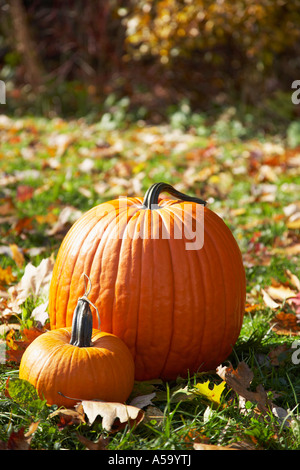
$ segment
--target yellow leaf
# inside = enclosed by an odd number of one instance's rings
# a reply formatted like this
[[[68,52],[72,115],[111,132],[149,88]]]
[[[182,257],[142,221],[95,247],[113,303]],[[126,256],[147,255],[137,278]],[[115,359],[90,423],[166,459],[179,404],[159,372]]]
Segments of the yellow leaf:
[[[14,280],[15,282],[16,278],[12,272],[12,270],[11,266],[9,266],[6,268],[1,268],[1,265],[0,268],[0,288],[3,288],[4,285],[10,285]]]
[[[6,336],[6,344],[9,349],[16,350],[18,349],[18,345],[15,342],[15,338],[14,340],[15,333],[13,329],[12,328]]]
[[[213,389],[209,388],[209,379],[208,381],[204,383],[200,383],[196,384],[194,391],[198,394],[205,396],[205,397],[211,401],[216,404],[220,404],[221,395],[225,387],[226,383],[227,382],[223,381],[218,385],[214,384]]]
[[[295,220],[291,221],[290,220],[287,224],[287,228],[292,229],[299,229],[300,227],[300,217]]]
[[[13,259],[16,263],[19,268],[21,268],[23,265],[25,261],[24,257],[22,253],[16,244],[11,244],[9,245],[12,253],[12,257]]]

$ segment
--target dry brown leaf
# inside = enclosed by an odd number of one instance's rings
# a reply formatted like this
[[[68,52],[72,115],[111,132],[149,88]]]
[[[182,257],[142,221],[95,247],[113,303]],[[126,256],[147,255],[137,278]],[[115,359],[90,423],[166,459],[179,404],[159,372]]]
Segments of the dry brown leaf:
[[[156,393],[154,392],[149,394],[134,397],[131,401],[130,404],[130,406],[134,406],[141,409],[149,405],[150,405],[154,404],[150,401],[156,396]]]
[[[110,438],[105,438],[101,436],[99,438],[97,441],[92,441],[81,435],[77,434],[77,437],[80,442],[89,450],[106,450],[109,443]]]
[[[129,405],[119,403],[87,400],[83,400],[81,404],[90,424],[92,424],[98,416],[102,417],[102,428],[108,431],[112,431],[113,425],[117,419],[121,424],[125,423],[125,424],[129,423],[132,427],[133,424],[138,424],[142,421],[144,416],[144,412],[139,408]],[[123,426],[117,425],[119,429]]]
[[[8,198],[1,199],[0,211],[0,215],[5,216],[3,215],[8,215],[14,213],[15,209],[14,205],[12,201],[12,198],[8,197]]]
[[[17,432],[12,431],[7,442],[0,441],[0,450],[30,450],[31,440],[32,440],[32,436],[36,430],[39,424],[39,421],[31,423],[28,431],[25,434],[24,427],[20,428]]]
[[[0,288],[2,288],[5,286],[9,286],[12,282],[16,280],[16,276],[13,274],[11,265],[6,268],[2,268],[0,265]]]
[[[287,302],[295,296],[299,290],[300,286],[300,281],[297,276],[292,273],[288,270],[285,271],[288,281],[284,283],[280,283],[273,279],[272,284],[264,289],[261,289],[263,296],[264,303],[271,309],[276,309],[281,306],[282,303]],[[289,287],[292,285],[293,288]]]
[[[219,376],[224,380],[225,380],[229,387],[233,389],[239,396],[241,396],[247,400],[256,403],[261,412],[268,412],[268,403],[269,405],[267,394],[262,385],[258,385],[255,392],[249,390],[249,388],[253,379],[253,373],[246,363],[242,361],[238,365],[236,370],[231,366],[219,366],[216,371]]]
[[[61,428],[65,427],[65,426],[73,424],[77,425],[86,422],[85,419],[84,413],[82,407],[81,408],[80,404],[76,410],[74,409],[60,408],[49,415],[49,418],[58,417],[59,417],[59,421],[58,426]]]
[[[246,412],[245,402],[249,401],[257,404],[257,413],[259,412],[265,415],[271,411],[278,421],[288,426],[291,422],[288,418],[288,412],[274,404],[268,397],[266,392],[261,384],[257,386],[255,392],[249,390],[253,377],[253,373],[245,362],[240,362],[235,370],[232,366],[227,367],[219,366],[216,371],[221,378],[226,381],[229,387],[239,395],[240,405],[243,412]]]
[[[25,350],[34,340],[37,337],[45,332],[46,330],[35,327],[28,329],[22,329],[22,337],[19,341],[15,339],[15,331],[11,330],[6,336],[7,356],[8,360],[20,363],[23,354]]]
[[[281,247],[280,246],[272,250],[274,254],[283,254],[287,256],[295,256],[299,254],[300,254],[300,243],[291,243],[291,244]]]
[[[45,224],[53,225],[57,221],[58,217],[58,216],[52,212],[49,212],[45,215],[39,215],[35,216],[35,219],[40,225]]]
[[[272,325],[272,330],[277,334],[279,335],[296,336],[300,335],[300,326],[295,315],[291,313],[281,312],[279,312],[273,319],[271,323]]]
[[[291,284],[300,292],[300,279],[294,274],[289,270],[287,269],[285,272]],[[300,243],[299,245],[299,254],[300,252]]]
[[[58,160],[63,156],[67,149],[72,143],[74,139],[75,138],[71,135],[59,133],[59,134],[54,133],[49,135],[48,140],[48,146],[49,153],[53,148],[53,152],[57,160]]]
[[[16,199],[21,202],[23,202],[32,198],[34,193],[34,188],[28,185],[19,185],[17,188],[17,192]]]
[[[39,425],[40,421],[39,419],[38,421],[34,422],[31,423],[28,430],[28,431],[23,435],[27,438],[31,436],[37,429]]]
[[[82,214],[83,213],[79,210],[71,206],[66,206],[60,213],[56,222],[51,228],[46,231],[46,234],[50,236],[54,235],[58,233],[63,232],[67,230],[69,225],[73,224]]]
[[[269,356],[271,365],[275,366],[279,366],[281,362],[285,359],[282,359],[282,355],[284,357],[285,355],[290,349],[289,345],[285,344],[281,344],[275,348],[271,349],[268,355]]]
[[[48,311],[48,299],[47,301],[35,307],[31,314],[31,317],[41,324],[43,326],[47,322],[49,318]]]
[[[13,330],[20,330],[21,326],[20,323],[9,323],[7,324],[1,324],[0,327],[0,336],[4,335]]]
[[[280,304],[274,301],[267,292],[263,289],[261,289],[262,294],[263,296],[263,300],[266,306],[272,309],[276,309],[276,308],[280,307]]]
[[[11,251],[13,260],[14,260],[19,268],[21,268],[23,265],[25,261],[24,256],[22,252],[18,247],[16,244],[10,244],[9,246]]]
[[[235,448],[230,446],[224,446],[208,444],[198,443],[194,443],[193,446],[194,450],[214,450],[212,451],[220,450],[224,451],[225,450],[239,450]]]
[[[8,291],[10,295],[10,299],[7,304],[7,308],[3,311],[3,317],[12,313],[20,313],[20,307],[26,300],[29,296],[38,297],[47,296],[49,289],[54,263],[54,259],[50,257],[41,261],[40,265],[36,267],[29,263],[25,268],[24,274],[19,283],[9,288]]]
[[[261,305],[260,304],[256,304],[246,303],[245,308],[245,313],[249,313],[254,312],[261,309]]]
[[[283,285],[276,286],[272,285],[264,289],[268,294],[274,301],[278,301],[283,302],[289,298],[294,296],[296,292],[287,286]]]
[[[150,422],[154,419],[157,423],[161,423],[163,421],[164,417],[164,413],[158,408],[154,406],[148,406],[146,410],[145,409],[144,422]]]

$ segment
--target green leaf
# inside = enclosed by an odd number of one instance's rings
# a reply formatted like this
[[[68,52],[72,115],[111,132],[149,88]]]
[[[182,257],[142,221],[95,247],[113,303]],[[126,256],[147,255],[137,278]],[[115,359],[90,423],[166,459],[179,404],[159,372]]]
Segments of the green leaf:
[[[22,379],[16,378],[11,378],[8,382],[7,387],[8,393],[12,400],[21,405],[26,405],[32,410],[36,410],[41,408],[45,405],[46,401],[40,399],[34,386],[27,381]]]

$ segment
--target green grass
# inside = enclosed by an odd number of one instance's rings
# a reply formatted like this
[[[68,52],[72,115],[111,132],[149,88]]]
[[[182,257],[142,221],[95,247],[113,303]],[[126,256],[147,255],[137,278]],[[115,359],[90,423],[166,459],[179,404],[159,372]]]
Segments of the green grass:
[[[246,442],[255,448],[284,450],[300,448],[300,427],[299,412],[300,380],[299,367],[291,361],[293,336],[276,334],[269,325],[275,313],[263,304],[260,290],[271,284],[273,278],[280,282],[286,282],[286,268],[300,277],[300,268],[297,256],[286,255],[284,249],[279,253],[274,249],[276,243],[299,243],[300,237],[299,229],[288,229],[284,209],[289,204],[299,199],[300,177],[297,168],[285,170],[279,163],[275,181],[264,180],[260,173],[263,160],[253,173],[249,173],[249,159],[253,148],[260,149],[263,157],[270,152],[262,145],[269,143],[280,144],[285,152],[286,146],[285,136],[265,136],[259,140],[246,135],[243,128],[220,122],[210,128],[203,129],[204,121],[200,118],[201,129],[197,133],[184,122],[181,130],[170,127],[119,126],[108,126],[98,122],[51,120],[27,117],[18,128],[13,120],[2,129],[0,188],[0,203],[12,202],[12,211],[3,215],[0,227],[1,245],[17,244],[25,258],[25,264],[19,268],[10,256],[1,254],[0,263],[1,268],[12,266],[16,279],[20,279],[28,262],[38,265],[42,259],[56,253],[72,221],[66,222],[61,231],[49,236],[48,232],[65,206],[84,212],[94,205],[121,195],[134,195],[138,187],[141,196],[152,182],[165,181],[180,186],[188,193],[209,199],[209,207],[222,215],[234,234],[244,257],[248,254],[254,237],[261,249],[251,265],[246,265],[247,293],[249,303],[258,303],[261,307],[245,315],[241,334],[229,359],[235,368],[240,361],[245,361],[254,373],[252,389],[261,383],[276,404],[292,414],[291,426],[286,426],[270,412],[266,417],[256,412],[254,403],[247,403],[247,413],[241,413],[238,407],[238,396],[227,389],[218,408],[200,396],[178,402],[175,398],[177,387],[192,389],[195,383],[209,379],[214,383],[220,383],[220,378],[215,374],[195,376],[152,386],[156,393],[153,404],[162,413],[162,418],[145,419],[135,428],[125,428],[109,435],[108,450],[158,450],[191,449],[195,438],[213,445],[229,445],[235,442]],[[33,421],[39,421],[39,425],[32,438],[31,449],[84,449],[78,434],[94,441],[107,434],[102,428],[100,418],[92,424],[74,424],[61,426],[58,417],[50,417],[56,406],[49,407],[41,400],[25,397],[12,399],[5,395],[6,379],[18,377],[18,366],[13,362],[0,364],[0,440],[7,442],[12,432],[28,428]],[[37,303],[28,298],[21,316],[5,319],[0,316],[0,323],[18,321],[23,329],[34,324],[30,314]],[[261,197],[253,197],[253,188],[265,184],[276,185],[276,194],[273,200],[266,202]],[[22,185],[29,185],[35,190],[30,198],[24,201],[18,199],[18,188]],[[270,362],[270,353],[281,345],[287,346],[275,366]],[[61,153],[54,137],[60,134],[69,136],[69,142]],[[93,168],[88,173],[80,168],[86,158],[92,158]],[[270,255],[269,263],[261,265],[265,249]],[[37,216],[45,216],[53,214],[54,219],[41,221]],[[32,255],[31,249],[43,247],[43,251]],[[212,137],[215,150],[208,156]],[[176,115],[171,124],[178,124]],[[4,217],[14,217],[13,223]],[[6,175],[12,177],[5,184]],[[293,184],[293,190],[288,189],[288,184]],[[198,122],[194,115],[193,122]]]

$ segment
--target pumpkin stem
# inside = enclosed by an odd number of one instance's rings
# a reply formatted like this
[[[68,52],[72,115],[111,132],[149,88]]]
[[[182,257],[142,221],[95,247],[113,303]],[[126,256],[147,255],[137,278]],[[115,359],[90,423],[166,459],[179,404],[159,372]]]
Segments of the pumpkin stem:
[[[98,319],[98,329],[100,329],[100,323],[101,323],[100,319],[100,315],[98,309],[88,298],[88,296],[91,290],[92,286],[92,284],[90,278],[84,272],[84,277],[85,291],[84,295],[80,298],[88,302],[96,311]],[[89,288],[87,291],[86,278],[88,279],[89,283]]]
[[[91,290],[92,286],[91,280],[90,280],[89,276],[87,276],[84,272],[84,279],[85,291],[84,296],[88,297],[89,294]],[[87,291],[86,278],[88,279],[89,283],[89,288]]]
[[[79,298],[73,316],[71,337],[70,344],[80,347],[87,347],[91,346],[91,341],[93,325],[93,317],[91,312],[90,305],[94,307],[97,313],[98,319],[98,328],[100,328],[100,317],[99,312],[97,308],[88,298],[92,285],[90,278],[84,273],[85,292],[83,296]],[[86,277],[89,282],[88,289],[86,283]]]
[[[74,312],[72,323],[72,328],[70,344],[74,346],[83,347],[90,347],[93,327],[93,318],[89,303],[85,298],[79,298],[77,305]]]
[[[158,204],[159,195],[163,192],[166,192],[175,197],[181,200],[186,201],[193,202],[201,204],[205,206],[207,202],[202,199],[186,195],[178,191],[169,184],[162,182],[160,183],[156,183],[151,186],[147,191],[144,197],[143,203],[144,209],[149,209],[153,208],[153,206]]]

